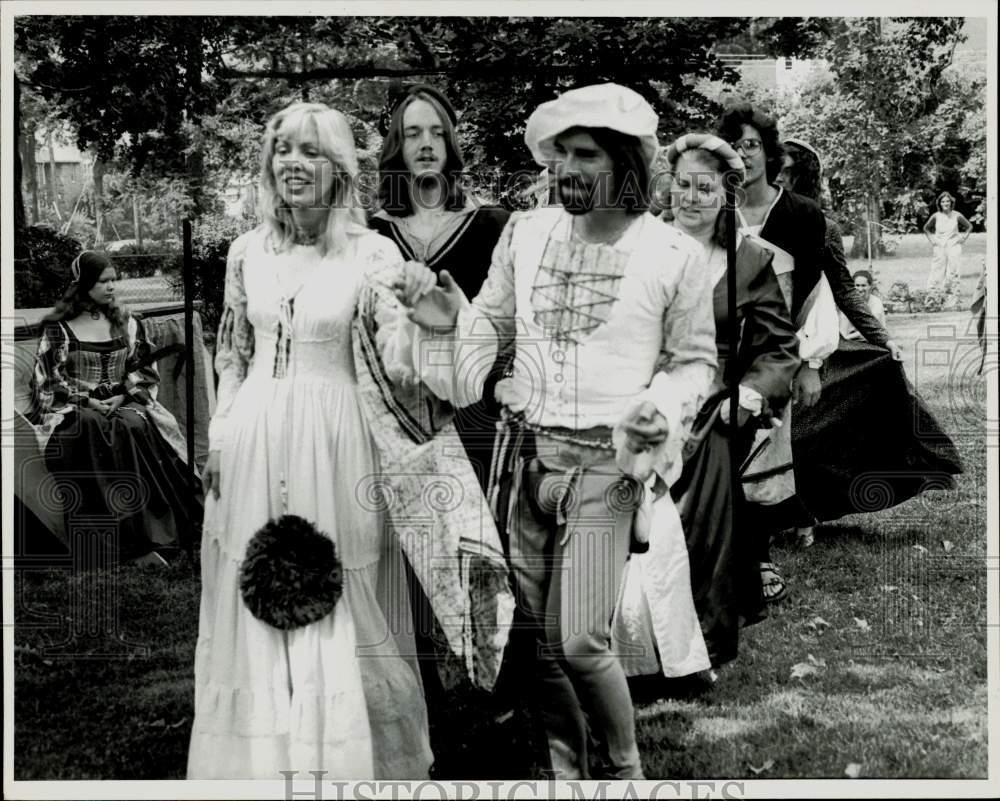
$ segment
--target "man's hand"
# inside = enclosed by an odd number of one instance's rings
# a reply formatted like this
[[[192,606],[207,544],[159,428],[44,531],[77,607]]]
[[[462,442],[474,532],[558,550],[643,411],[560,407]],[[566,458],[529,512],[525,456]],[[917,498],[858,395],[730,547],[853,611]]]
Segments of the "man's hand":
[[[648,401],[644,401],[623,420],[622,425],[626,435],[626,446],[632,453],[641,453],[662,443],[670,432],[667,420],[656,408],[654,404]]]
[[[796,375],[793,386],[793,401],[805,407],[813,406],[819,400],[822,388],[818,370],[812,368],[807,365],[803,365]]]
[[[438,276],[420,262],[407,262],[404,266],[403,275],[392,285],[397,299],[407,310],[408,318],[424,329],[444,328],[449,329],[454,328],[460,310],[465,302],[464,295],[447,270],[442,270]]]
[[[736,420],[738,428],[744,427],[751,417],[751,412],[738,405],[737,409]],[[720,419],[728,425],[730,416],[729,412],[730,402],[729,398],[725,398],[720,405]]]

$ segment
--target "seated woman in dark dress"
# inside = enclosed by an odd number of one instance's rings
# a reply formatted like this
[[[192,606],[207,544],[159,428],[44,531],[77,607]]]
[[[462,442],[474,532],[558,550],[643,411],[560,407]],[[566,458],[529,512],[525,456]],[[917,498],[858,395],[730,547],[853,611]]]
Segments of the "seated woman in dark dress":
[[[164,565],[167,561],[158,549],[176,544],[178,530],[196,528],[200,514],[192,520],[192,480],[185,462],[185,441],[172,414],[156,401],[158,375],[150,357],[152,351],[140,321],[114,302],[116,271],[104,254],[85,250],[71,265],[73,280],[64,295],[44,321],[38,347],[33,387],[35,399],[34,420],[40,427],[47,467],[53,474],[67,524],[66,529],[73,542],[74,520],[86,521],[92,540],[74,547],[90,547],[94,566],[127,561]]]

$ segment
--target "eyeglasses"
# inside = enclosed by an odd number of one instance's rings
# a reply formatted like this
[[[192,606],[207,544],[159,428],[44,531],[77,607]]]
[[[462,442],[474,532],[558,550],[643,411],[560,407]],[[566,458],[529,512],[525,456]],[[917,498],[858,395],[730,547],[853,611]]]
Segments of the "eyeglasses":
[[[730,145],[742,155],[754,155],[760,152],[762,148],[762,141],[755,139],[743,139],[736,142],[732,142]]]

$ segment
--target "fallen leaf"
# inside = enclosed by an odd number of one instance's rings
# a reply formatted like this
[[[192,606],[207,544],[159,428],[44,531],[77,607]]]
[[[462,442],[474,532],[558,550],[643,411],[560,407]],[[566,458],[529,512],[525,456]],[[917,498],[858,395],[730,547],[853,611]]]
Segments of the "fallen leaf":
[[[749,763],[747,763],[750,770],[756,775],[758,775],[770,769],[774,766],[774,759],[768,759],[758,768]]]
[[[949,540],[942,540],[941,543],[942,547],[946,552],[950,552],[953,548],[953,543]]]
[[[859,618],[855,617],[854,620],[858,629],[864,632],[868,632],[870,629],[870,625],[866,619]]]
[[[844,772],[846,776],[850,778],[855,779],[860,776],[862,766],[858,763],[849,763],[846,767]]]
[[[166,725],[165,720],[161,718],[154,721],[148,724],[151,727],[162,727]]]
[[[925,546],[918,544],[912,546],[914,549],[921,553],[928,553],[928,549]]]
[[[819,672],[817,667],[805,662],[801,663],[798,663],[791,668],[791,679],[799,678],[800,679],[806,676],[813,675]]]
[[[893,585],[881,585],[881,589],[886,592],[898,591],[898,587]]]

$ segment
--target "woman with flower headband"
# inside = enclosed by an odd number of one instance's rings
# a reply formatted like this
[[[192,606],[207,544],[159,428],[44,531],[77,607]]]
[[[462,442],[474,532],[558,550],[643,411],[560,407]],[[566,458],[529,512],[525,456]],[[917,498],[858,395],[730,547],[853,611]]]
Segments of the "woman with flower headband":
[[[151,357],[152,349],[140,321],[114,302],[116,271],[105,254],[85,250],[71,263],[72,282],[44,322],[38,346],[33,386],[35,397],[34,420],[40,422],[47,465],[59,483],[75,484],[79,501],[72,514],[116,521],[116,540],[101,543],[106,560],[158,565],[168,564],[158,549],[177,544],[176,530],[198,526],[189,516],[192,490],[187,466],[185,441],[172,414],[155,399],[159,378]]]
[[[205,471],[206,507],[202,548],[202,594],[195,662],[195,709],[186,775],[193,779],[284,779],[284,772],[322,771],[327,779],[426,779],[432,760],[425,703],[416,664],[406,580],[400,562],[402,544],[420,580],[434,585],[431,600],[450,644],[476,668],[470,627],[497,603],[467,604],[469,581],[495,578],[478,539],[490,522],[474,473],[463,455],[448,463],[431,433],[451,424],[442,418],[426,419],[434,400],[415,377],[411,338],[390,285],[404,264],[396,244],[366,227],[358,193],[358,161],[348,118],[321,103],[295,103],[276,113],[267,124],[261,148],[260,225],[233,242],[229,251],[216,360],[219,381],[217,409],[209,426],[210,454]],[[496,641],[477,628],[474,646],[492,647]],[[504,562],[493,528],[494,564]]]
[[[710,395],[701,409],[685,451],[683,472],[671,488],[684,530],[679,549],[661,524],[652,526],[649,553],[631,555],[615,635],[621,659],[629,675],[662,674],[672,678],[698,672],[711,681],[715,675],[708,670],[736,658],[740,618],[752,623],[764,616],[761,580],[749,531],[741,527],[747,506],[740,483],[732,481],[731,459],[745,460],[757,430],[771,426],[789,400],[792,382],[800,363],[795,329],[772,266],[772,253],[737,231],[735,319],[731,318],[727,284],[725,186],[739,186],[744,176],[744,163],[735,149],[715,135],[690,133],[680,137],[665,150],[670,179],[669,209],[674,227],[699,241],[711,279],[719,365]],[[737,436],[733,443],[728,421],[731,383],[738,383]],[[688,626],[690,599],[681,596],[689,585],[700,625]],[[729,335],[734,325],[740,333],[736,353],[730,350]],[[690,585],[685,580],[689,563]]]

